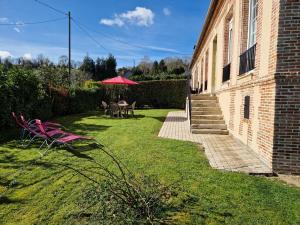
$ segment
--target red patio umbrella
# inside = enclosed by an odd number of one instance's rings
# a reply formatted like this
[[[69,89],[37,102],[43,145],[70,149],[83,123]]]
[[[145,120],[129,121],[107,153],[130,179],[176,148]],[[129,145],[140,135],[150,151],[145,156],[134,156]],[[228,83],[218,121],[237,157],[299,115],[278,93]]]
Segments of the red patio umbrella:
[[[121,76],[118,76],[116,77],[104,80],[101,82],[98,83],[102,84],[106,84],[115,85],[113,84],[120,85],[136,85],[140,83],[138,83]],[[118,92],[118,101],[120,98],[120,90],[118,90],[119,94]]]
[[[116,77],[104,80],[101,82],[99,83],[106,84],[116,84],[131,85],[136,85],[140,83],[138,83],[133,81],[121,76],[118,76]]]

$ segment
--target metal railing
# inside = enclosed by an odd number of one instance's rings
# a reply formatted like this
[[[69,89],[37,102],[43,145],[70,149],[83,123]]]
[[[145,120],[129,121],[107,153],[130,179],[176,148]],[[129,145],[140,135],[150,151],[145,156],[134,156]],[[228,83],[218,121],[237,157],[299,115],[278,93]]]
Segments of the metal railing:
[[[226,81],[230,80],[231,67],[231,63],[230,63],[223,68],[223,73],[222,82],[226,82]]]
[[[190,124],[191,126],[191,115],[192,113],[191,114],[192,109],[191,96],[192,95],[191,92],[192,92],[191,87],[191,76],[189,73],[187,76],[187,90],[188,106],[188,115]]]
[[[240,62],[239,75],[241,75],[250,71],[254,69],[255,67],[255,62],[256,48],[256,44],[250,48],[242,54],[240,56]]]

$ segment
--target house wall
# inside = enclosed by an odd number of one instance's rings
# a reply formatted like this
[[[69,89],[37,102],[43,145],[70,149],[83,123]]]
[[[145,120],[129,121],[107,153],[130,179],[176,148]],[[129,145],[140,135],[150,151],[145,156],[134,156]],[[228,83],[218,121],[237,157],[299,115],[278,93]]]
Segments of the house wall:
[[[299,83],[300,53],[300,29],[299,24],[300,5],[299,1],[287,0],[258,0],[257,35],[255,70],[239,76],[239,57],[247,48],[247,35],[245,35],[248,18],[248,12],[244,12],[248,8],[249,0],[221,0],[218,4],[203,41],[200,45],[200,51],[195,54],[196,62],[192,67],[201,65],[201,60],[205,59],[206,50],[210,52],[208,67],[208,93],[212,93],[213,80],[211,75],[212,69],[212,50],[214,37],[218,40],[216,68],[215,88],[214,92],[218,97],[221,109],[230,134],[254,150],[275,172],[290,173],[300,173],[300,87]],[[231,64],[230,81],[222,82],[223,67],[226,61],[224,59],[227,53],[227,45],[225,41],[226,27],[226,21],[229,14],[233,14],[233,54]],[[244,99],[246,95],[250,96],[250,119],[244,119]],[[198,80],[198,74],[191,73]],[[293,34],[293,39],[289,38]]]
[[[280,173],[289,173],[300,174],[300,1],[290,0],[281,0],[279,7],[279,28],[277,32],[278,37],[277,44],[277,52],[276,56],[277,60],[275,77],[276,81],[276,94],[275,103],[276,107],[275,114],[274,139],[273,168]]]

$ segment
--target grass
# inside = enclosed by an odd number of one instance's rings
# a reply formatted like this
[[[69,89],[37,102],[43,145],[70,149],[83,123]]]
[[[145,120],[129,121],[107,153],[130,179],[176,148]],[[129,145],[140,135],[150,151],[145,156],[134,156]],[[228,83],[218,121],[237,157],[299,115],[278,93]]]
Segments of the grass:
[[[172,199],[173,208],[168,213],[172,224],[300,224],[300,189],[288,186],[281,182],[262,177],[255,177],[239,173],[224,172],[212,169],[209,165],[202,149],[192,143],[158,138],[157,135],[166,115],[169,110],[138,110],[136,119],[112,119],[106,118],[98,113],[93,113],[62,117],[57,119],[73,132],[84,135],[94,136],[100,142],[115,153],[134,173],[141,173],[157,176],[161,182],[167,185],[180,180],[177,184],[182,192]],[[19,148],[16,141],[8,141],[0,144],[0,224],[92,224],[86,219],[74,219],[73,215],[77,213],[80,209],[77,203],[84,189],[91,185],[86,179],[75,174],[71,171],[54,165],[53,162],[68,162],[79,167],[85,163],[84,154],[92,156],[104,164],[108,161],[95,150],[79,154],[75,154],[62,149],[53,151],[44,157],[42,161],[33,165],[31,161],[39,157],[38,149],[34,147],[26,149]],[[187,194],[195,198],[187,199]],[[102,224],[100,220],[98,224]]]

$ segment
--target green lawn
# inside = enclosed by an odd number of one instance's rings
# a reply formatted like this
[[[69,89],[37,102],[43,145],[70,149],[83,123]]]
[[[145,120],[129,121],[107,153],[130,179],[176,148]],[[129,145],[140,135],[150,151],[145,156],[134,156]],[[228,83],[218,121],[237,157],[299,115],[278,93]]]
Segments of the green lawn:
[[[263,177],[256,177],[238,173],[223,172],[215,170],[210,167],[202,149],[192,143],[158,138],[157,135],[166,115],[169,110],[142,110],[137,112],[137,119],[109,119],[97,113],[84,114],[64,117],[57,119],[73,132],[84,135],[93,136],[113,152],[135,173],[141,173],[157,176],[161,182],[167,185],[179,180],[177,184],[183,192],[173,199],[174,209],[169,214],[174,224],[300,224],[300,189],[288,186],[283,183]],[[87,219],[79,221],[70,216],[81,210],[77,203],[84,189],[91,185],[86,179],[69,170],[53,165],[54,162],[69,162],[79,167],[84,164],[85,160],[63,149],[51,152],[42,159],[43,163],[31,164],[32,160],[39,157],[38,149],[33,147],[26,149],[19,148],[15,140],[0,144],[0,224],[91,224]],[[105,159],[100,155],[98,151],[94,150],[83,153],[92,156],[102,163],[106,163]],[[185,194],[196,197],[191,201],[186,201]],[[100,220],[98,224],[102,224]]]

